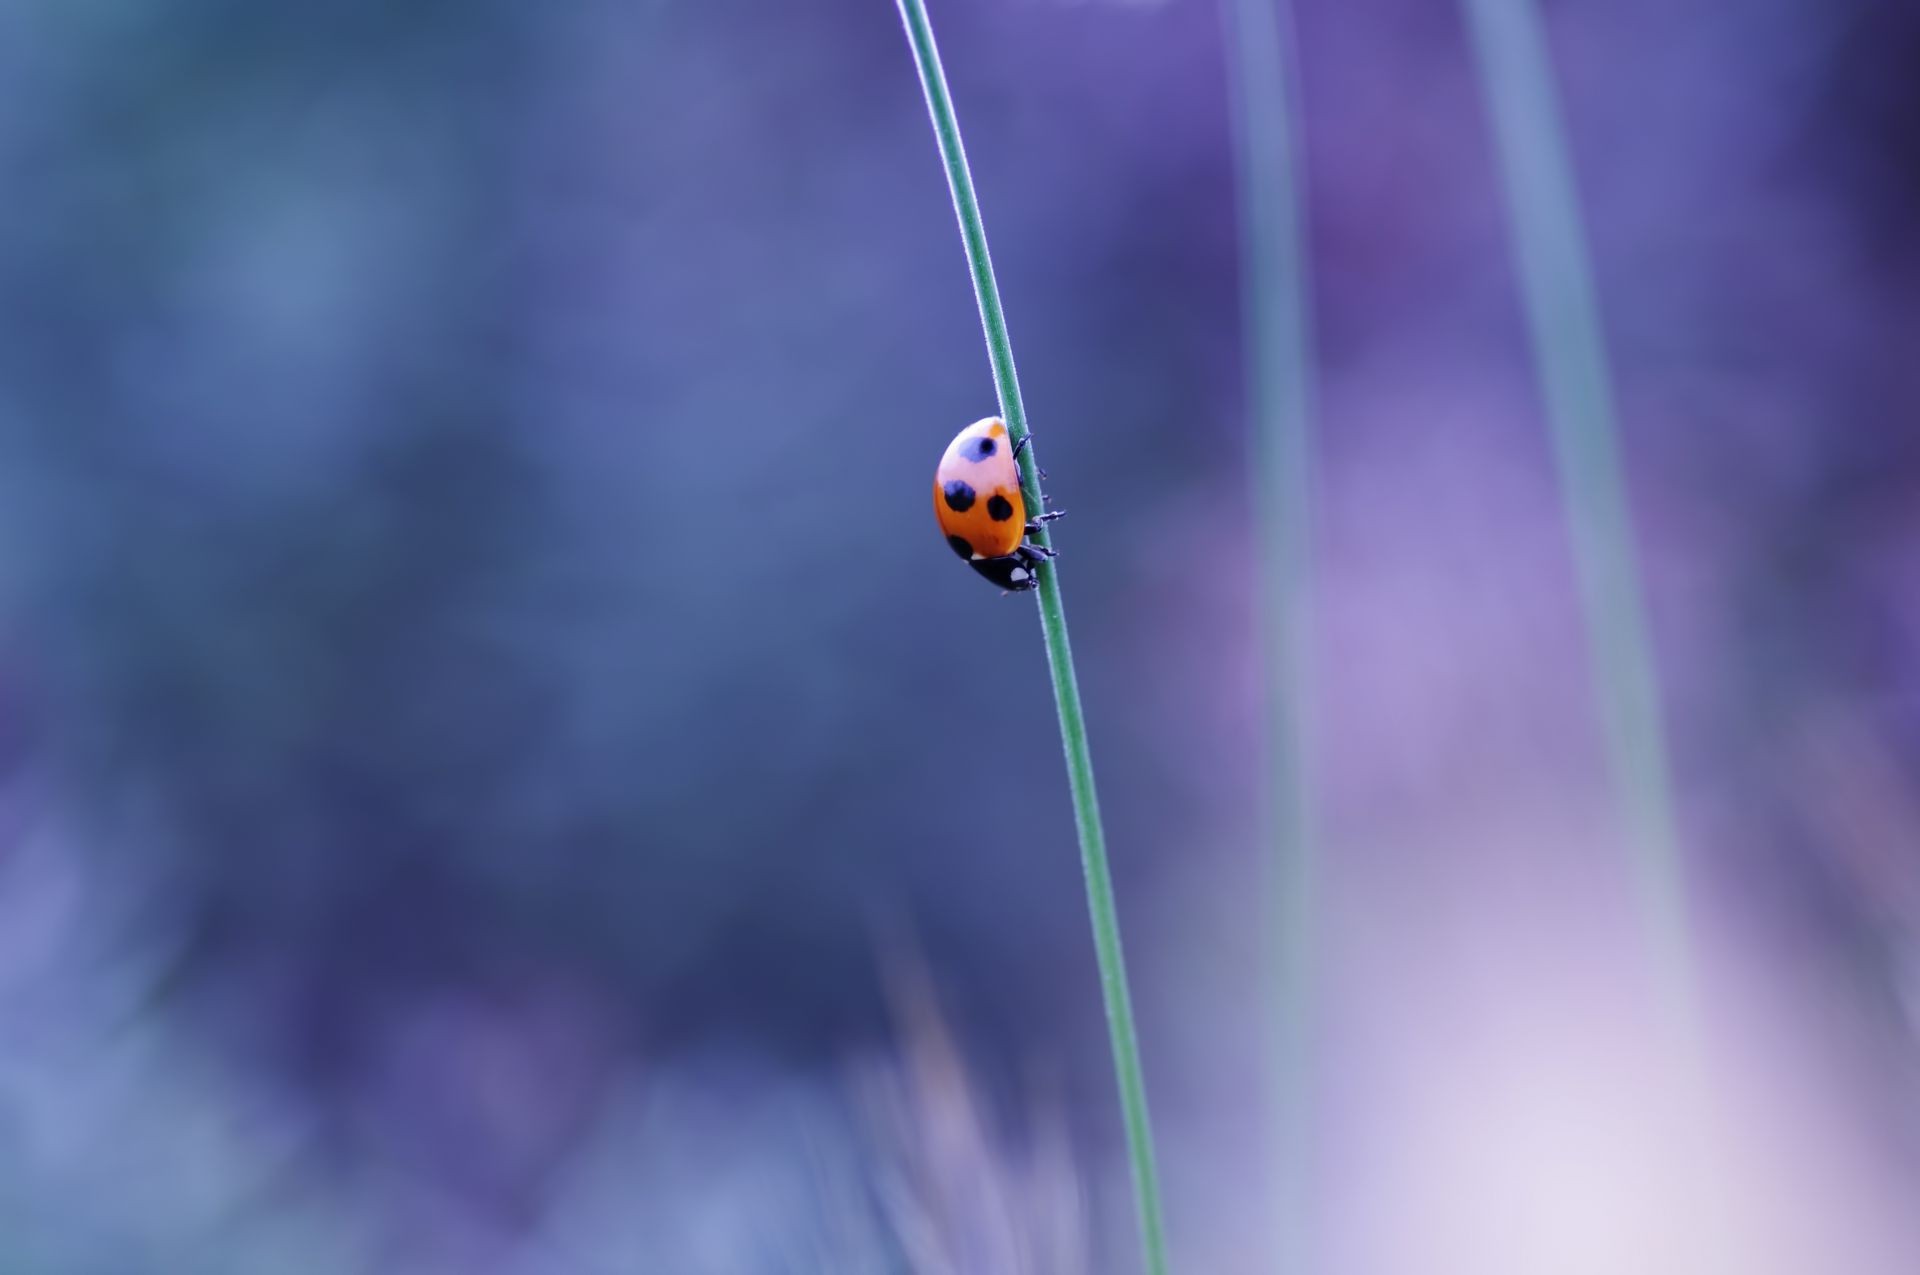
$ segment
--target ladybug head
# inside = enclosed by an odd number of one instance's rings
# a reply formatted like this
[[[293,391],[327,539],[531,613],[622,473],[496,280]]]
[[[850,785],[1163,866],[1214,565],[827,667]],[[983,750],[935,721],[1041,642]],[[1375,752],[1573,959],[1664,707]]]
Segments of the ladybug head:
[[[1003,590],[1018,592],[1032,590],[1037,584],[1033,563],[1023,555],[1017,554],[1003,557],[972,559],[970,563],[974,570]]]

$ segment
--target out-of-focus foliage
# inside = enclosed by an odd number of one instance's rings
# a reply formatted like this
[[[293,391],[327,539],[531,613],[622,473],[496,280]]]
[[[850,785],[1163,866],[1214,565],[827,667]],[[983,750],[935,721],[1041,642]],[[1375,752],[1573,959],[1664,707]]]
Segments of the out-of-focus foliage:
[[[0,10],[0,1271],[796,1272],[952,1259],[950,1232],[908,1242],[888,1176],[977,1175],[985,1200],[1070,1184],[1021,1242],[1080,1235],[1088,1270],[1123,1270],[1129,1220],[1070,824],[1032,612],[957,568],[927,517],[927,479],[944,441],[992,399],[949,207],[891,5],[579,0],[567,4],[17,0]],[[1912,1269],[1914,974],[1920,922],[1920,362],[1920,19],[1892,0],[1547,5],[1617,377],[1715,1018],[1713,1064],[1733,1110],[1696,1116],[1731,1204],[1674,1218],[1642,1210],[1675,1100],[1636,1070],[1631,919],[1595,738],[1565,542],[1461,15],[1445,4],[1297,4],[1323,382],[1320,468],[1327,970],[1316,1177],[1324,1270],[1533,1270],[1686,1251],[1689,1273]],[[1129,939],[1182,1270],[1261,1270],[1258,708],[1227,102],[1214,6],[997,0],[936,9],[1053,494]],[[914,1069],[875,972],[873,918],[901,912],[925,942],[979,1121],[946,1161],[935,1100],[877,1126],[845,1069]],[[1030,1067],[1059,1075],[1061,1148],[1027,1119]],[[1540,1236],[1502,1235],[1490,1203],[1531,1182]]]

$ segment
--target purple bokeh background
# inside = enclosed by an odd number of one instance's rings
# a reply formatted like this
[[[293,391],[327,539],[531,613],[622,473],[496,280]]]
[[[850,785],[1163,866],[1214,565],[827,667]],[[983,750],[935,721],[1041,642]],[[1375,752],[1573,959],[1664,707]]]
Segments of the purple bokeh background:
[[[926,517],[927,474],[954,429],[991,410],[992,388],[937,158],[892,6],[647,3],[19,3],[0,11],[0,1266],[28,1271],[775,1272],[1132,1269],[1130,1205],[1068,807],[1033,613],[956,568]],[[1325,860],[1311,1191],[1316,1271],[1761,1275],[1913,1269],[1920,782],[1920,16],[1893,0],[1545,5],[1595,260],[1653,621],[1703,969],[1704,1084],[1680,1083],[1650,1037],[1624,848],[1601,759],[1566,532],[1521,315],[1481,90],[1456,6],[1312,0],[1296,6],[1319,356],[1317,795]],[[1230,128],[1218,11],[1192,1],[986,0],[935,8],[1052,493],[1071,513],[1058,538],[1134,973],[1179,1270],[1268,1270],[1277,1208],[1267,1170],[1257,612]]]

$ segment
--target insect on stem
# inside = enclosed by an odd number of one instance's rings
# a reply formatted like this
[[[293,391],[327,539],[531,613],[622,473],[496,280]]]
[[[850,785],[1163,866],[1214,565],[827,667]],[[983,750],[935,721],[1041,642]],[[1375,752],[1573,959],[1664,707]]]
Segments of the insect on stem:
[[[1118,919],[1082,709],[1062,603],[1058,565],[1050,560],[1038,564],[1036,593],[1062,737],[1088,899],[1089,912],[1132,1171],[1147,1275],[1166,1275],[1168,1267],[1158,1179],[1143,1073],[1126,974]],[[1048,512],[1038,485],[1038,470],[983,225],[952,102],[923,0],[897,0],[946,172],[973,283],[1003,419],[1017,450],[1021,489],[1026,508],[1041,516]],[[1031,540],[1043,550],[1052,549],[1049,528],[1043,517]]]

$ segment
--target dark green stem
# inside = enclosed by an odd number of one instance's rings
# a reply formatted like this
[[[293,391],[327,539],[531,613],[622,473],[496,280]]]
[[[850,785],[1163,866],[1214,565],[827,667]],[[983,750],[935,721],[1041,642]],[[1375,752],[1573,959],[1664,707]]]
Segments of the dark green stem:
[[[1057,565],[1049,563],[1037,568],[1039,612],[1056,701],[1085,878],[1092,929],[1131,1164],[1148,1275],[1164,1275],[1168,1268],[1158,1181],[1144,1080],[1126,975],[1118,919],[1082,709],[1064,613]],[[1029,431],[982,220],[953,107],[923,0],[897,0],[919,73],[948,180],[973,281],[1003,419],[1017,444]],[[1023,450],[1019,475],[1028,510],[1045,512],[1032,445]],[[1045,548],[1051,544],[1044,526],[1031,539]]]

